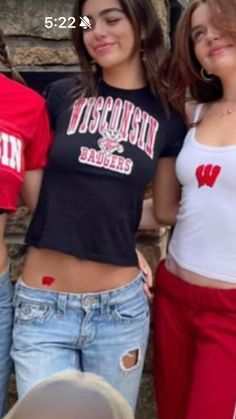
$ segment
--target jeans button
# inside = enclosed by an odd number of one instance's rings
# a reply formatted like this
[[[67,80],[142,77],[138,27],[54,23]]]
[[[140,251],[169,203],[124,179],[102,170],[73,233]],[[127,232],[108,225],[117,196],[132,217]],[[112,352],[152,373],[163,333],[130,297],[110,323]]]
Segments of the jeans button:
[[[84,308],[86,308],[91,305],[93,304],[94,300],[90,297],[84,297],[83,302],[82,304]]]

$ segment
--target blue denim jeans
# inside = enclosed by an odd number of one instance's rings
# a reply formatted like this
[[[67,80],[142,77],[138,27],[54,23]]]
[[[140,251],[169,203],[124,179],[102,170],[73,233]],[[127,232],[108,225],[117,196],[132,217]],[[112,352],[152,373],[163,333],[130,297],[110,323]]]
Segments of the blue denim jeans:
[[[124,286],[104,292],[77,294],[52,291],[33,288],[25,285],[20,279],[16,286],[14,299],[15,315],[13,334],[13,344],[11,353],[15,363],[17,390],[20,397],[37,382],[57,372],[71,368],[96,373],[104,378],[123,394],[130,404],[133,410],[135,410],[149,332],[149,325],[150,317],[148,300],[143,290],[143,277],[140,273],[132,282]],[[132,351],[137,355],[135,365],[126,369],[124,357],[131,355]]]
[[[0,276],[0,418],[2,418],[6,410],[6,401],[8,386],[8,380],[12,362],[10,356],[10,350],[12,339],[12,332],[13,314],[12,299],[13,293],[12,284],[10,278],[9,269],[5,273]]]

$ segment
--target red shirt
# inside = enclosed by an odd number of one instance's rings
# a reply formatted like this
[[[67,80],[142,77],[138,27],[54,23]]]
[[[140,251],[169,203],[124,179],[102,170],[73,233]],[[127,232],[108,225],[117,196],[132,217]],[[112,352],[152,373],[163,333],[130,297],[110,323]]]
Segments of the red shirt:
[[[24,174],[26,170],[32,170],[44,167],[46,162],[47,152],[50,142],[51,137],[47,112],[44,99],[38,94],[29,88],[0,74],[0,209],[6,209],[6,211],[11,211],[16,209],[21,186],[23,182]]]

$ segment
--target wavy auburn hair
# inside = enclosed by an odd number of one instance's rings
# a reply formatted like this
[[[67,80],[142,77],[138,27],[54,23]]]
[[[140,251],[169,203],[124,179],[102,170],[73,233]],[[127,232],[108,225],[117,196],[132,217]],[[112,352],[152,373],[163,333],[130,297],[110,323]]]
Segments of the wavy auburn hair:
[[[146,80],[154,95],[160,97],[165,101],[165,94],[161,78],[159,74],[161,66],[166,55],[165,51],[163,30],[153,3],[151,0],[119,0],[120,5],[131,24],[134,30],[135,36],[135,48],[141,49],[144,56],[143,64],[145,70]],[[77,93],[78,96],[96,95],[97,84],[102,75],[101,68],[97,65],[97,69],[94,73],[91,63],[91,59],[85,47],[83,40],[83,29],[77,27],[72,30],[72,39],[79,61],[81,69],[80,85],[78,86]],[[82,15],[82,8],[87,0],[76,0],[75,2],[73,15],[78,23]],[[146,38],[141,41],[141,32],[146,33]]]
[[[186,91],[190,93],[191,98],[199,102],[205,103],[216,100],[222,97],[223,91],[221,81],[216,75],[209,81],[204,80],[201,75],[201,65],[197,59],[194,51],[194,47],[191,36],[191,21],[193,12],[202,4],[207,4],[209,7],[213,24],[220,32],[236,40],[236,0],[191,0],[183,12],[177,25],[174,42],[174,47],[172,55],[169,60],[167,82],[169,93],[169,99],[173,106],[185,117],[185,113]]]

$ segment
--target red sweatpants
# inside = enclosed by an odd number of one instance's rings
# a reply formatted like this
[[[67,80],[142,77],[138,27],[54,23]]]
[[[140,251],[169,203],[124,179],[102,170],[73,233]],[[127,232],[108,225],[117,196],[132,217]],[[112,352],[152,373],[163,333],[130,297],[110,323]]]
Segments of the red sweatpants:
[[[236,289],[213,289],[191,285],[178,278],[167,270],[163,261],[157,270],[157,290],[154,303],[155,386],[158,411],[158,419],[236,419]]]

